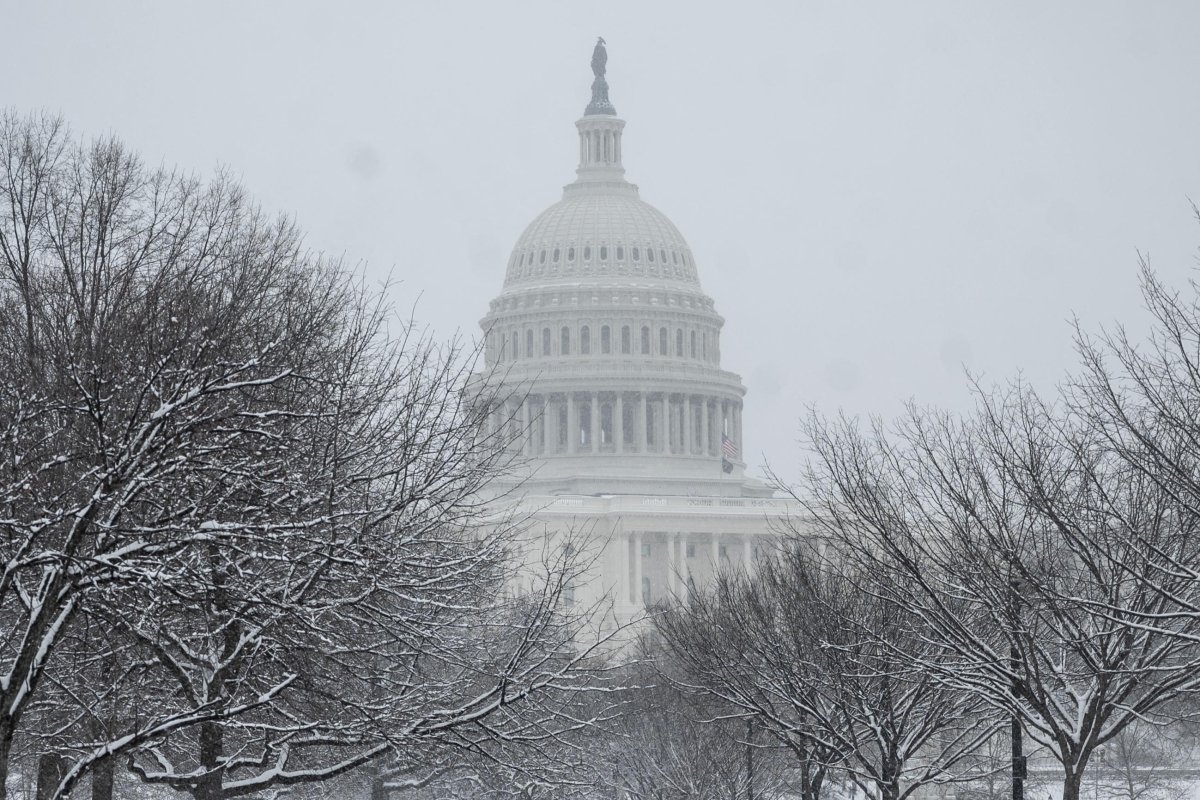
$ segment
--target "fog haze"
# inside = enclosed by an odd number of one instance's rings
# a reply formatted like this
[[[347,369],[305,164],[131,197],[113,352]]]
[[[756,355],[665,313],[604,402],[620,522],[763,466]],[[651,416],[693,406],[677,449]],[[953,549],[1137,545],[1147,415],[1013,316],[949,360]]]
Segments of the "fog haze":
[[[1200,198],[1199,3],[756,3],[483,3],[22,3],[0,2],[6,33],[0,52],[0,106],[61,112],[79,135],[115,133],[150,160],[205,174],[225,164],[267,208],[295,215],[313,246],[365,264],[372,277],[397,279],[396,301],[445,337],[460,329],[470,336],[501,286],[509,251],[524,228],[573,179],[578,145],[573,125],[588,101],[594,37],[606,38],[611,99],[627,126],[623,143],[627,177],[680,228],[695,255],[703,287],[726,319],[721,361],[746,380],[746,461],[770,460],[789,476],[798,463],[797,422],[808,404],[827,412],[892,415],[909,399],[961,409],[970,403],[964,367],[991,382],[1022,373],[1047,389],[1073,364],[1070,318],[1093,328],[1119,319],[1139,328],[1138,252],[1177,286],[1192,277],[1200,234],[1188,197]]]

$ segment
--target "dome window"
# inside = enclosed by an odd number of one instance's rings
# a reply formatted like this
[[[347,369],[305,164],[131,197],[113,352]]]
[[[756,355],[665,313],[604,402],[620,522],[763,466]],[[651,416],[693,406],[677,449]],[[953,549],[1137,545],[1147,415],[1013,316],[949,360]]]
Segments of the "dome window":
[[[648,248],[647,251],[648,260],[651,262],[655,262],[655,256],[654,252],[652,248]]]
[[[590,355],[590,327],[586,325],[581,328],[580,333],[579,350],[582,355]]]
[[[690,334],[690,358],[695,359],[697,355],[697,339],[696,332],[692,331]]]
[[[565,326],[561,328],[560,335],[560,355],[565,356],[570,355],[570,329]]]
[[[525,260],[525,255],[523,252],[520,256],[519,262],[518,266],[524,266]]]
[[[560,259],[560,250],[556,247],[553,252],[552,259],[553,263],[558,263]]]
[[[631,331],[629,326],[623,326],[621,334],[621,354],[631,354]]]
[[[647,326],[643,326],[641,330],[641,353],[644,355],[650,355],[650,328]]]
[[[583,250],[583,260],[587,261],[591,259],[591,251],[590,246],[585,246]]]
[[[661,327],[659,334],[659,354],[665,356],[669,354],[669,336],[667,328]]]
[[[616,259],[619,261],[624,259],[624,251],[623,246],[617,246],[616,251]]]
[[[542,250],[540,254],[539,263],[544,264],[546,260],[546,251]]]
[[[534,347],[534,333],[532,329],[526,329],[526,345],[525,350],[527,358],[532,358],[535,356]]]
[[[673,264],[678,265],[679,261],[678,257],[678,253],[676,251],[672,251],[672,260]]]
[[[661,261],[665,264],[667,262],[667,258],[665,250],[660,250],[660,257]]]
[[[631,254],[632,260],[636,262],[640,260],[640,253],[638,247],[632,247],[631,250]]]
[[[611,333],[609,325],[604,325],[601,329],[601,354],[611,354]]]
[[[608,259],[608,251],[607,246],[601,246],[599,253],[600,260],[605,261]]]
[[[682,358],[684,355],[684,338],[682,329],[677,329],[676,334],[676,356]]]
[[[542,332],[542,356],[551,356],[551,330],[548,328],[544,328]]]
[[[567,254],[567,262],[574,262],[575,258],[575,251],[574,247],[569,247]]]

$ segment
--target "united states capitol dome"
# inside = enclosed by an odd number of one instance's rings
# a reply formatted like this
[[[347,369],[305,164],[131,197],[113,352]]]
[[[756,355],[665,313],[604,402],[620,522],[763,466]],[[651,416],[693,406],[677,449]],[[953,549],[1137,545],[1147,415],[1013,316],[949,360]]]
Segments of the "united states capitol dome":
[[[501,382],[490,398],[492,430],[509,431],[531,468],[526,485],[546,494],[691,494],[765,496],[769,491],[745,477],[742,455],[742,398],[746,391],[739,376],[721,368],[721,333],[724,321],[700,286],[693,254],[677,227],[661,212],[640,198],[638,187],[626,180],[622,163],[624,121],[615,115],[604,74],[607,57],[602,40],[593,53],[592,99],[576,125],[579,149],[575,180],[564,187],[562,198],[539,214],[520,235],[507,263],[503,288],[482,320],[487,373]]]
[[[520,237],[510,257],[505,282],[506,289],[522,284],[560,280],[575,281],[606,277],[652,282],[680,282],[698,287],[699,283],[692,254],[679,230],[662,212],[640,199],[635,186],[581,182],[568,186],[565,197],[535,218]]]

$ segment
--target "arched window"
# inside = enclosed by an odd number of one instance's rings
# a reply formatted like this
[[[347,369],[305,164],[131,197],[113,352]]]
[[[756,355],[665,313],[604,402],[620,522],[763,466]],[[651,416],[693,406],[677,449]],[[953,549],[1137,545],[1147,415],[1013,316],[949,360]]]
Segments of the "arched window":
[[[551,356],[551,330],[548,328],[544,328],[542,332],[542,356]]]
[[[588,325],[583,325],[580,331],[580,354],[585,355],[590,354],[590,329]]]
[[[631,254],[632,260],[636,262],[640,260],[640,255],[639,248],[635,246],[635,247],[631,248]]]
[[[519,265],[517,266],[524,266],[525,260],[525,255],[523,252],[520,256],[519,261]]]
[[[684,338],[682,329],[677,329],[676,336],[676,356],[682,358],[684,355]]]
[[[552,259],[554,263],[558,263],[560,256],[560,252],[558,248],[554,248]]]
[[[605,261],[608,259],[608,253],[607,246],[601,245],[599,253],[600,260]]]
[[[512,333],[511,338],[512,356],[514,360],[519,358],[519,347],[520,341],[519,332],[515,330]]]
[[[659,354],[665,356],[669,354],[669,337],[667,328],[663,327],[660,328],[659,341]]]
[[[540,253],[539,259],[539,263],[544,264],[546,259],[546,251],[542,250]]]
[[[590,246],[585,246],[583,250],[583,258],[586,262],[591,259],[591,251]]]
[[[707,362],[709,358],[708,353],[708,334],[705,332],[702,336],[702,359]]]
[[[650,355],[650,330],[648,326],[643,326],[641,332],[641,353],[645,355]]]
[[[616,260],[620,261],[624,259],[624,251],[623,246],[617,246],[616,251]]]
[[[565,326],[561,328],[560,337],[560,355],[565,356],[570,354],[570,329]]]
[[[601,354],[611,354],[611,337],[610,328],[607,324],[601,327]]]
[[[629,326],[623,326],[621,334],[621,354],[631,354],[631,331]]]
[[[652,248],[647,248],[647,254],[648,260],[653,263],[655,260],[655,256],[654,252]]]
[[[690,357],[694,360],[697,356],[697,336],[695,331],[691,331],[690,336]]]
[[[535,356],[534,347],[534,333],[532,329],[526,329],[526,345],[525,349],[527,358],[531,358]]]
[[[575,251],[574,247],[569,247],[567,254],[567,258],[568,262],[574,262],[575,258]]]
[[[678,265],[679,262],[678,255],[677,251],[672,251],[672,262],[673,264]]]
[[[667,258],[665,250],[660,250],[660,256],[661,260],[664,265],[666,264]]]

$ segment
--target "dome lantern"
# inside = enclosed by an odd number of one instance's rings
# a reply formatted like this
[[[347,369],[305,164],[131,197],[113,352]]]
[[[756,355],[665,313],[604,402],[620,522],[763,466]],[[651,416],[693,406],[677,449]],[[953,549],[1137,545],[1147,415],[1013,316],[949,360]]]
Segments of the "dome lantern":
[[[607,58],[604,39],[599,37],[594,49],[591,61],[594,78],[591,89],[592,96],[583,116],[576,124],[579,135],[579,161],[576,184],[602,184],[615,185],[636,194],[636,187],[625,183],[621,155],[621,140],[625,121],[616,117],[616,111],[608,98],[608,85],[605,77]]]

